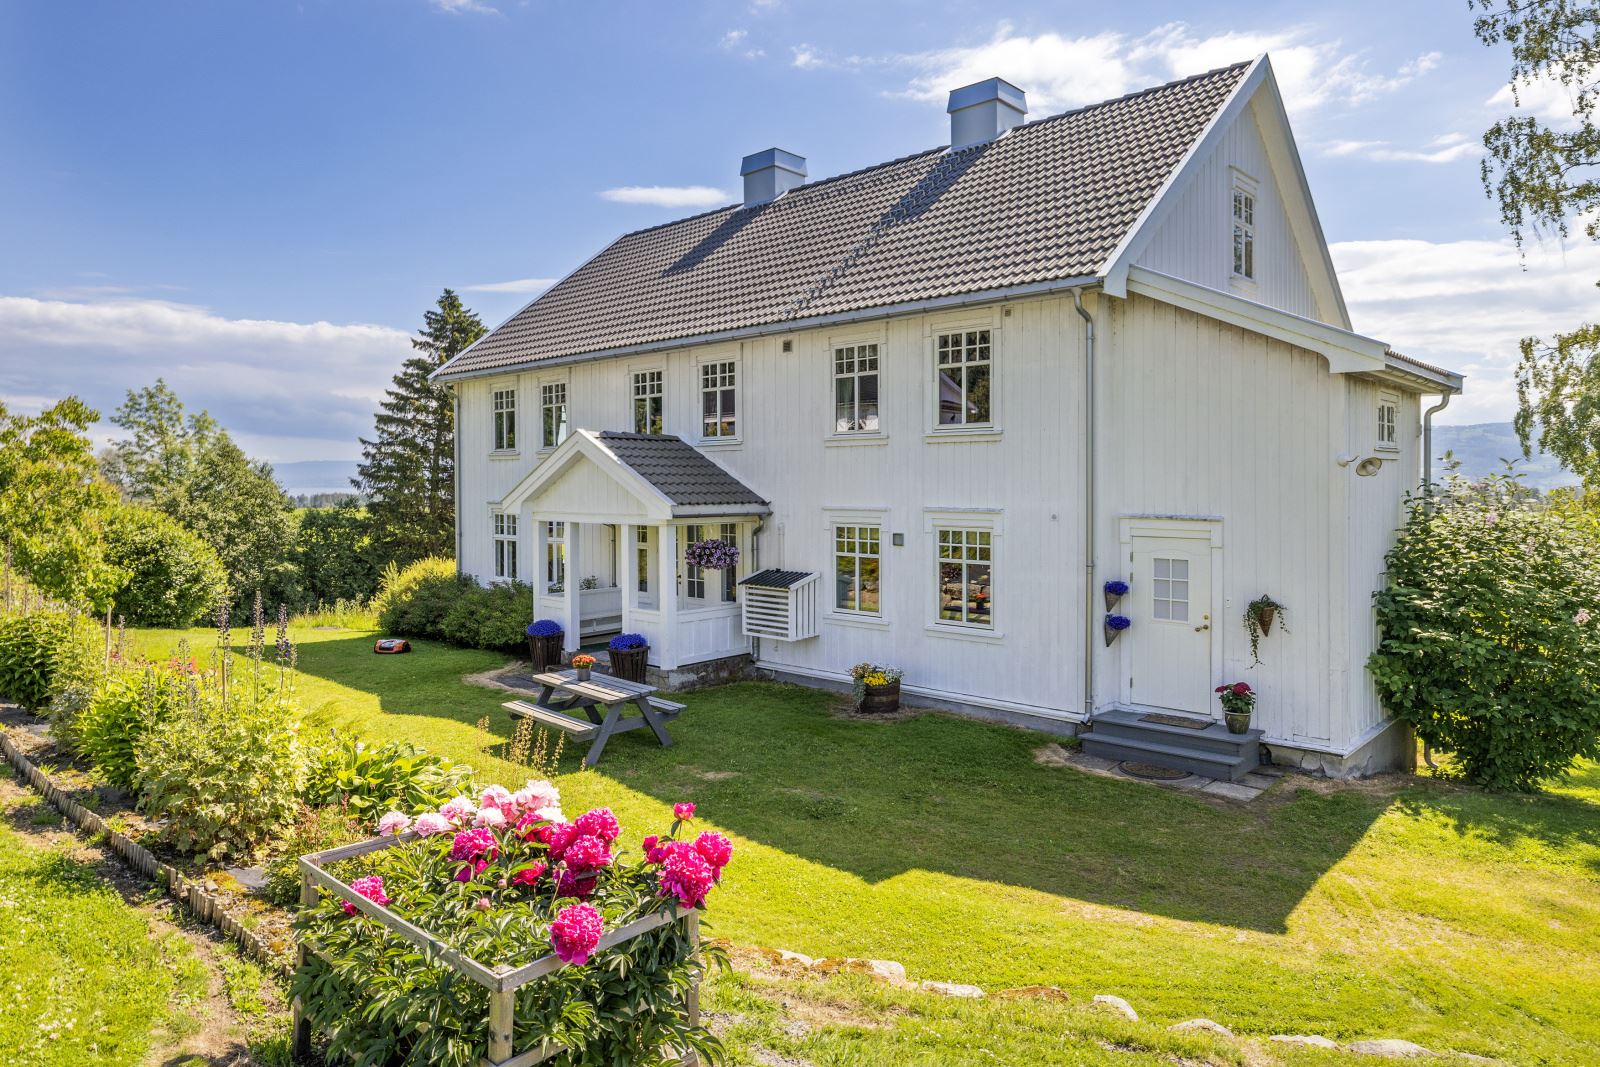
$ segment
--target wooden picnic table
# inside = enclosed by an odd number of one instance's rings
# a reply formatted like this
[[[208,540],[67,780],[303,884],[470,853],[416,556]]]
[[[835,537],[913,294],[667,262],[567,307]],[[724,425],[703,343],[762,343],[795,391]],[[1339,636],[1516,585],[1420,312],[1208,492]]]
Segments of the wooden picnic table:
[[[608,740],[615,734],[648,727],[664,748],[674,744],[665,727],[685,709],[683,704],[658,697],[656,687],[593,672],[588,680],[579,681],[575,669],[565,669],[534,675],[532,679],[542,687],[534,701],[516,700],[502,704],[514,717],[529,718],[543,725],[561,730],[579,740],[593,738],[583,766],[591,768],[597,764]],[[630,703],[638,710],[638,717],[623,719],[623,711]],[[574,717],[572,712],[581,712],[588,721]]]

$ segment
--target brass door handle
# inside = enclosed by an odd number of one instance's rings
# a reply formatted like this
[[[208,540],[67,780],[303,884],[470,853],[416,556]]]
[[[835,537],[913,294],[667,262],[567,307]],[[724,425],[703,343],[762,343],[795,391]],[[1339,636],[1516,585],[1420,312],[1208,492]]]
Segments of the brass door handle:
[[[1199,632],[1208,631],[1210,628],[1209,623],[1194,627],[1194,632]]]

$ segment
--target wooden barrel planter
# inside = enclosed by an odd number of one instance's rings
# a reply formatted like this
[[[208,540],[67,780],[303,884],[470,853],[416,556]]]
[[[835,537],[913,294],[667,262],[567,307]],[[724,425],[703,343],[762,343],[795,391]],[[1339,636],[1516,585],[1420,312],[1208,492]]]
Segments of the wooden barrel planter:
[[[647,645],[639,648],[620,651],[616,650],[608,650],[610,673],[613,677],[642,684],[646,682],[647,661],[649,649]]]
[[[563,654],[564,634],[559,634],[543,637],[528,636],[528,644],[533,668],[535,672],[543,672],[563,667]]]
[[[864,714],[876,714],[893,712],[899,709],[901,682],[897,680],[885,685],[878,686],[866,685],[858,710]]]

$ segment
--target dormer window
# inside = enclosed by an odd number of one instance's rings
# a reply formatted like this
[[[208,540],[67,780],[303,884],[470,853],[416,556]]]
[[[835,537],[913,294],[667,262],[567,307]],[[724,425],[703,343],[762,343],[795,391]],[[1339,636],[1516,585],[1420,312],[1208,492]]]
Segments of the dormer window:
[[[1241,173],[1234,172],[1231,193],[1232,242],[1232,274],[1235,279],[1255,280],[1254,244],[1255,234],[1256,182]]]

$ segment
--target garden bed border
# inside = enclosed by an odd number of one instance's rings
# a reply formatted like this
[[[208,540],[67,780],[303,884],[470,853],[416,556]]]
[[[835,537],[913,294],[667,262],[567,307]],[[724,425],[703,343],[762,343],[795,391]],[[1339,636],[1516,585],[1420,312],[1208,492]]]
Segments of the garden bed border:
[[[163,862],[132,838],[107,825],[103,818],[74,800],[22,752],[11,739],[9,729],[0,728],[0,751],[23,778],[70,822],[85,833],[102,836],[113,852],[138,872],[152,879],[193,916],[237,942],[246,955],[284,978],[292,977],[295,968],[292,962],[227,912],[221,899],[209,892],[203,884],[187,877],[170,865]]]

